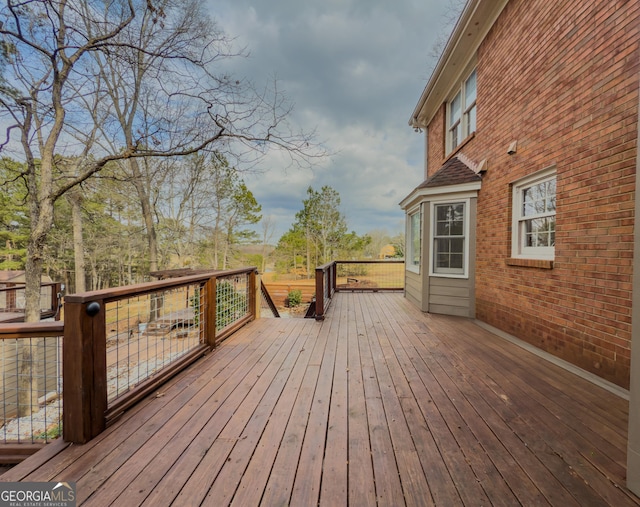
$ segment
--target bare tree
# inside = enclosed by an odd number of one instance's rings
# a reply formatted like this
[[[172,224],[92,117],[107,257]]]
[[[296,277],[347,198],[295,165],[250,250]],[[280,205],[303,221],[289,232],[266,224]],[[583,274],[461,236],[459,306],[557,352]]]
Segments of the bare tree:
[[[429,70],[433,71],[444,50],[466,4],[468,0],[448,0],[447,10],[442,17],[442,21],[435,40],[428,53],[429,59],[431,63]]]
[[[267,260],[267,251],[272,240],[276,225],[273,217],[270,215],[262,218],[261,224],[262,228],[262,250],[261,248],[262,256],[262,264],[260,269],[261,273],[265,273]]]
[[[155,212],[161,222],[161,234],[160,249],[167,251],[169,259],[174,258],[180,267],[193,264],[197,242],[202,236],[205,224],[211,220],[212,215],[211,210],[212,192],[207,178],[206,157],[202,155],[164,160],[161,165],[161,171],[163,175],[163,186],[159,188],[157,206]]]
[[[234,143],[259,153],[275,147],[285,149],[295,161],[309,155],[313,145],[309,136],[293,130],[286,120],[290,109],[276,87],[271,93],[256,93],[249,85],[226,74],[216,75],[215,63],[228,55],[221,29],[206,33],[212,26],[198,1],[114,0],[105,4],[59,0],[8,0],[0,10],[0,35],[6,64],[0,86],[0,122],[8,127],[0,149],[7,151],[19,147],[26,166],[24,177],[27,188],[31,224],[26,271],[27,321],[39,320],[39,291],[43,252],[53,221],[54,202],[69,190],[101,170],[111,161],[129,161],[134,178],[137,161],[141,159],[189,155],[212,146],[230,151]],[[78,143],[84,133],[93,132],[100,125],[100,147],[85,156],[74,175],[62,174],[56,167],[55,156],[77,157],[86,150],[86,145]],[[146,111],[146,118],[138,113],[141,95],[155,108]],[[102,111],[94,110],[87,104],[101,104]]]
[[[82,221],[82,207],[83,197],[78,187],[76,187],[65,194],[68,201],[71,207],[73,235],[75,282],[75,292],[86,292],[86,274],[84,254],[83,224]]]

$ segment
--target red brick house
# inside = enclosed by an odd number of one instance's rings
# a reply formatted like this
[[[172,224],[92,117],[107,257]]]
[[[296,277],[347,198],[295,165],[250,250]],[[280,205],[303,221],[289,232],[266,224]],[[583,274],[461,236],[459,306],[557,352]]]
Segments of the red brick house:
[[[634,269],[634,251],[640,251],[640,240],[634,230],[637,202],[639,80],[640,72],[640,2],[628,0],[469,0],[437,66],[413,112],[409,125],[426,134],[425,179],[400,204],[407,214],[406,297],[424,311],[475,318],[631,392],[629,486],[640,492],[640,414],[640,338],[635,340],[640,312],[640,255],[635,255],[638,268]]]

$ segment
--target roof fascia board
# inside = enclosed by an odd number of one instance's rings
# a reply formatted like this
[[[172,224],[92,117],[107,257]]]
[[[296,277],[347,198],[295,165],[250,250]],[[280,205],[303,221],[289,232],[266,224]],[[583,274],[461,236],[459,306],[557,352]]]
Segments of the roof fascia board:
[[[437,187],[417,188],[399,203],[401,208],[405,210],[414,206],[416,202],[429,197],[438,196],[438,198],[448,198],[449,196],[457,198],[475,197],[481,188],[481,181],[461,184]]]
[[[469,0],[466,5],[432,74],[419,100],[409,121],[412,127],[426,128],[440,106],[445,100],[452,87],[461,79],[461,74],[475,55],[478,48],[497,19],[509,0]]]

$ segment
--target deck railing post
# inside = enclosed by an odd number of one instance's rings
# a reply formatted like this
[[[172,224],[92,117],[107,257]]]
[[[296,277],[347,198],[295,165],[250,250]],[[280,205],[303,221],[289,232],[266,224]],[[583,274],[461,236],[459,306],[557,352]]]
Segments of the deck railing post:
[[[206,306],[205,311],[205,335],[207,343],[211,348],[214,348],[216,344],[216,318],[217,284],[217,278],[213,276],[206,281],[204,286]]]
[[[56,282],[52,288],[51,301],[51,307],[54,312],[55,320],[60,320],[60,312],[58,307],[60,303],[59,299],[58,299],[61,294],[62,290],[62,285],[60,282]]]
[[[249,310],[254,320],[259,317],[260,301],[258,290],[260,286],[258,282],[257,270],[252,270],[249,274],[249,295],[250,299],[249,304]]]
[[[334,293],[337,287],[337,261],[334,261],[331,266],[330,277],[331,275],[331,283],[329,293],[331,297]]]
[[[324,320],[324,271],[321,267],[316,269],[316,299],[315,306],[316,304],[315,317],[316,320]]]
[[[7,290],[6,295],[6,310],[10,312],[14,311],[17,307],[17,290],[18,289],[15,288]],[[8,288],[13,286],[13,284],[7,284]]]
[[[63,440],[80,444],[85,443],[103,431],[106,426],[105,414],[107,407],[105,306],[104,301],[77,302],[65,300],[64,337],[63,348]]]

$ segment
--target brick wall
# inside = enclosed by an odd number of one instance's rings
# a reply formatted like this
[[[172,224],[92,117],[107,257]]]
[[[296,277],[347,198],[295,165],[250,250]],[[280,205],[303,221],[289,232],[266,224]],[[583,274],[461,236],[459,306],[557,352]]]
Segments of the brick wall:
[[[443,103],[429,125],[428,132],[428,142],[427,165],[429,174],[425,175],[425,180],[436,172],[441,166],[445,156],[445,129],[446,107]]]
[[[477,317],[623,387],[629,387],[634,200],[638,107],[640,2],[629,0],[511,0],[478,51],[478,115],[476,136],[461,150],[473,160],[488,159],[489,165],[478,200],[476,285]],[[555,258],[552,269],[508,263],[511,251],[511,182],[553,165],[557,167],[557,224]],[[442,138],[436,139],[432,132],[443,132],[440,112],[429,129],[430,173],[437,169],[445,159],[435,160],[442,151]],[[518,140],[517,154],[510,156],[505,153],[510,143]]]

